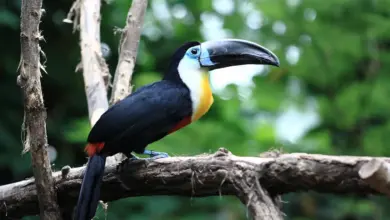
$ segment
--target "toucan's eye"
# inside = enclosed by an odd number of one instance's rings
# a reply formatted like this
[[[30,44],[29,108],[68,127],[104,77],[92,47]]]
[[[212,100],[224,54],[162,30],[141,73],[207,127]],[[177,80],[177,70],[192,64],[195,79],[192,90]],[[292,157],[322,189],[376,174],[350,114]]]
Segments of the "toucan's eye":
[[[198,53],[198,49],[197,48],[193,48],[192,50],[191,48],[191,54],[196,55]]]

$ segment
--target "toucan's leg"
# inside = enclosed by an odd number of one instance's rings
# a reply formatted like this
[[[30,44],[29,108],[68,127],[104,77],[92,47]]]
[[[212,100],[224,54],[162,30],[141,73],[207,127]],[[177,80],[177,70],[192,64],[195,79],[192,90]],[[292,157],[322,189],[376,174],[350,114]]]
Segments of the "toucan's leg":
[[[125,155],[128,157],[128,160],[135,160],[142,159],[138,157],[131,153],[127,154],[129,155]]]
[[[169,155],[168,154],[164,152],[160,152],[149,150],[144,150],[141,154],[145,155],[149,155],[151,157],[149,158],[140,158],[131,153],[125,155],[128,157],[128,158],[121,162],[120,163],[117,167],[117,170],[121,169],[123,166],[129,162],[136,160],[144,160],[146,161],[156,159],[169,157]]]
[[[151,158],[152,159],[165,158],[170,156],[168,154],[164,152],[160,152],[151,150],[147,150],[145,149],[142,154],[145,155],[149,155]]]

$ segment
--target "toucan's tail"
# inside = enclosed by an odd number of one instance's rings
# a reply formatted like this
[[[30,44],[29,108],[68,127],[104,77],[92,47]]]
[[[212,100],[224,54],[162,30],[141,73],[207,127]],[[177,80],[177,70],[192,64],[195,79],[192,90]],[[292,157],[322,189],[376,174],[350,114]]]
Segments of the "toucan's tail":
[[[106,156],[100,154],[96,154],[90,157],[85,171],[83,180],[78,200],[74,216],[74,220],[91,220],[94,216],[97,208],[100,195],[100,188],[105,166]]]

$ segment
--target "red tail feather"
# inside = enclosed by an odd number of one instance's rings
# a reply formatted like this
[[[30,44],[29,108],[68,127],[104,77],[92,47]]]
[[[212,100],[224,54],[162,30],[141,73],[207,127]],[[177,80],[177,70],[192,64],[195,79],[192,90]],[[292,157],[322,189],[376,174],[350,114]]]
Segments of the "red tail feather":
[[[88,143],[86,147],[85,146],[85,150],[90,157],[96,154],[97,153],[99,153],[104,147],[105,143],[103,142],[100,142],[96,143]]]

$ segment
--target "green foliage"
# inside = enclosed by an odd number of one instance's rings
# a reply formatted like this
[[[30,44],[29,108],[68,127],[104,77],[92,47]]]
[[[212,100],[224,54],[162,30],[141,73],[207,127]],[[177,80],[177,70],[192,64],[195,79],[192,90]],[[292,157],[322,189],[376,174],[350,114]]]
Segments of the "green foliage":
[[[160,79],[172,52],[183,42],[190,40],[206,40],[210,38],[233,37],[251,40],[271,48],[281,59],[281,68],[267,68],[252,79],[253,86],[230,85],[216,92],[214,105],[208,114],[197,122],[149,146],[150,149],[168,152],[172,155],[191,155],[214,152],[220,147],[226,147],[235,154],[245,156],[255,156],[264,151],[274,148],[289,152],[389,156],[390,130],[389,114],[390,76],[390,45],[389,0],[368,1],[358,0],[330,0],[326,1],[294,0],[264,0],[252,1],[230,0],[152,0],[146,15],[143,34],[133,80],[135,88]],[[48,58],[46,65],[48,73],[43,76],[44,99],[48,112],[48,125],[49,143],[57,149],[58,156],[54,163],[56,170],[67,164],[74,166],[85,164],[83,147],[90,128],[81,73],[74,73],[75,67],[80,60],[78,34],[72,34],[72,26],[61,22],[71,6],[71,0],[44,1],[46,13],[41,26],[46,40],[42,46]],[[32,175],[28,154],[21,156],[22,144],[20,134],[23,112],[21,93],[16,84],[16,71],[19,60],[19,19],[20,1],[0,2],[0,24],[2,48],[0,55],[0,99],[4,106],[0,110],[0,169],[2,173],[1,184],[17,181]],[[189,198],[156,196],[123,199],[109,204],[108,213],[100,208],[98,212],[99,219],[128,219],[246,219],[246,207],[232,197]],[[386,208],[390,202],[380,198],[360,198],[349,196],[322,195],[315,193],[295,193],[284,196],[284,211],[291,220],[320,219],[387,219],[390,213]],[[126,0],[104,1],[102,12],[102,40],[110,46],[113,53],[108,62],[112,74],[115,70],[119,37],[113,34],[114,27],[123,27],[130,2]],[[303,130],[301,124],[310,117],[308,108],[320,119]],[[281,129],[293,134],[302,129],[303,136],[290,140],[281,135]],[[287,114],[292,108],[302,114],[301,118]]]

